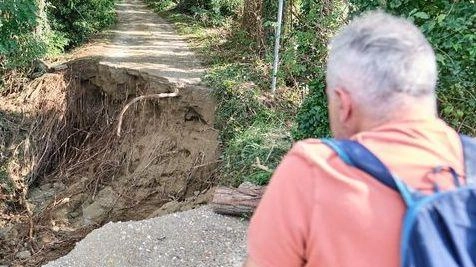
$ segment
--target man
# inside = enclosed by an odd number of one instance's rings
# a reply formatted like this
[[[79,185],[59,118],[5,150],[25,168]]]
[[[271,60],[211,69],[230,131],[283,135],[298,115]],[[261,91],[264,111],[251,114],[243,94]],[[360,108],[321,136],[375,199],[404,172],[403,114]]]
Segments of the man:
[[[446,167],[439,172],[434,171],[435,166],[452,167],[464,180],[463,153],[458,134],[437,117],[435,89],[437,78],[437,72],[434,52],[420,31],[408,21],[379,12],[370,12],[351,22],[331,42],[326,76],[331,129],[334,137],[356,140],[364,145],[384,162],[390,170],[412,187],[424,191],[433,190],[435,182],[442,190],[453,187],[452,177]],[[401,227],[405,207],[400,195],[365,173],[347,165],[328,147],[319,141],[313,139],[298,142],[285,157],[273,176],[265,194],[251,221],[248,237],[248,248],[249,256],[245,266],[250,267],[309,266],[338,267],[400,267],[399,251]]]

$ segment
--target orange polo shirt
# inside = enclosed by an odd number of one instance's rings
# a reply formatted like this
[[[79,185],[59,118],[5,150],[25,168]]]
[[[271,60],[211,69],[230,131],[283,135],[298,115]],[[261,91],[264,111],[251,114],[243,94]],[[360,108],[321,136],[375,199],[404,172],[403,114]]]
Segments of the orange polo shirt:
[[[298,266],[327,267],[400,267],[400,235],[405,206],[399,194],[363,172],[347,165],[329,148],[318,140],[311,139],[296,143],[277,168],[263,197],[251,221],[248,234],[248,256],[260,267]],[[366,132],[360,133],[351,138],[363,144],[386,164],[388,168],[412,187],[425,191],[433,189],[433,182],[437,182],[443,190],[453,187],[453,181],[449,172],[431,173],[432,168],[439,166],[452,166],[464,180],[462,145],[456,132],[439,119],[422,121],[406,121],[390,123]]]

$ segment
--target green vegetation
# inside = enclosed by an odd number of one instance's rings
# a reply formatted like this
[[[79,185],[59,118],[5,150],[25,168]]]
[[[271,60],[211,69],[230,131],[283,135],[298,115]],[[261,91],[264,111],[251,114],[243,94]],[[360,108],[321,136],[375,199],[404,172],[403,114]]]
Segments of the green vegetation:
[[[283,57],[282,63],[284,72],[289,71],[283,75],[289,79],[296,79],[300,82],[294,86],[307,88],[308,94],[301,106],[298,114],[296,118],[296,126],[292,134],[296,140],[313,137],[325,137],[330,135],[327,108],[327,102],[325,92],[325,76],[327,49],[327,45],[329,40],[346,21],[348,8],[345,1],[303,1],[298,8],[302,11],[302,17],[296,21],[290,34],[286,37],[290,44],[284,46]]]
[[[37,8],[37,4],[30,0],[2,0],[0,3],[0,67],[13,67],[25,65],[38,56],[44,54],[46,50],[44,40],[39,36],[35,32],[37,28],[38,24],[36,16]]]
[[[54,33],[55,41],[60,41],[59,45],[63,48],[68,49],[78,45],[86,41],[90,36],[107,27],[115,22],[114,0],[70,0],[66,1],[62,0],[50,0],[49,3],[48,13],[50,20],[51,28]]]
[[[69,0],[65,1],[55,0],[0,0],[0,66],[2,70],[28,66],[34,60],[47,55],[58,54],[82,43],[88,39],[91,35],[112,24],[115,19],[114,0]]]

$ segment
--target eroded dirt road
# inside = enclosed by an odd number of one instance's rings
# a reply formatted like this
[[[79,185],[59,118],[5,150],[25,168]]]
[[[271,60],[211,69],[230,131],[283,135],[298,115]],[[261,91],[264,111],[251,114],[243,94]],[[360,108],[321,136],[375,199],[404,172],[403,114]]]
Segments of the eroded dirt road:
[[[163,191],[176,185],[180,193],[186,187],[190,179],[206,176],[206,172],[199,174],[200,168],[209,166],[217,156],[215,150],[217,137],[216,132],[210,132],[213,113],[209,99],[202,96],[207,90],[199,85],[204,69],[184,39],[176,33],[171,25],[148,9],[144,3],[138,0],[125,0],[117,4],[118,24],[116,28],[110,31],[113,37],[110,42],[100,48],[89,50],[101,57],[98,68],[99,72],[109,74],[91,78],[92,82],[114,95],[121,95],[120,77],[125,77],[124,72],[135,75],[149,81],[154,80],[152,93],[158,93],[167,88],[178,87],[184,94],[179,102],[187,109],[179,107],[169,109],[177,115],[159,115],[169,117],[164,129],[158,125],[159,135],[155,136],[151,128],[139,139],[142,150],[147,151],[161,143],[172,145],[165,150],[147,152],[149,158],[155,157],[155,153],[174,153],[181,150],[181,157],[172,157],[164,164],[150,165],[151,159],[141,159],[143,153],[139,149],[137,161],[148,169],[148,176],[136,175],[141,183],[150,188],[137,188],[148,193],[138,199],[133,192],[129,197],[143,201],[146,208],[137,207],[141,214],[136,219],[144,216],[149,217],[187,209],[197,203],[194,195],[184,200],[191,202],[182,204],[180,199],[168,203],[153,212],[154,201],[149,201],[151,196],[156,197],[150,187],[156,187]],[[67,255],[45,266],[236,266],[240,267],[246,254],[245,237],[247,221],[214,214],[208,206],[197,209],[136,222],[110,223],[92,232]],[[100,198],[91,204],[106,210]],[[116,203],[112,210],[125,209],[127,204],[120,205]],[[83,210],[84,220],[91,211],[87,208]],[[185,175],[179,171],[178,163],[184,166]],[[134,218],[130,216],[119,216],[118,218]],[[168,178],[155,182],[162,176]],[[137,213],[125,211],[126,215]],[[185,126],[181,121],[185,115]],[[173,101],[164,106],[174,105]],[[137,150],[132,143],[132,151]],[[162,86],[158,92],[153,91]],[[144,214],[146,210],[152,214]],[[186,117],[191,115],[191,121]]]
[[[1,111],[22,116],[25,135],[12,136],[8,146],[24,153],[9,162],[6,169],[19,184],[28,184],[25,199],[17,203],[13,201],[3,208],[10,213],[0,219],[0,266],[37,266],[53,260],[48,266],[239,266],[245,255],[245,234],[247,221],[213,214],[209,208],[190,209],[206,202],[217,182],[214,173],[220,156],[218,131],[213,128],[215,104],[209,90],[199,83],[205,69],[189,48],[185,39],[177,34],[171,25],[150,10],[140,0],[124,0],[117,3],[118,24],[105,34],[104,42],[94,42],[71,54],[63,69],[26,82],[21,89],[0,97]],[[158,100],[152,99],[131,103],[134,99],[149,95],[175,92],[179,91],[175,97]],[[70,254],[58,259],[70,251],[87,233],[91,233]],[[121,121],[119,117],[122,109],[131,104]],[[116,135],[119,121],[123,122],[121,136]],[[123,223],[117,221],[143,221]]]

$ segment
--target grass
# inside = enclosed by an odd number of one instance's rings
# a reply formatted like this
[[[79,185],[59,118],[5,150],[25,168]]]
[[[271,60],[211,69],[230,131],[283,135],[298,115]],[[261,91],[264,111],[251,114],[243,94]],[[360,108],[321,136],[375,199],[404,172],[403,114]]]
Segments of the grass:
[[[292,139],[290,134],[300,100],[299,94],[282,88],[275,96],[268,93],[270,84],[270,64],[256,54],[256,48],[251,40],[247,39],[247,34],[238,30],[238,26],[230,17],[219,24],[211,24],[193,17],[171,11],[159,13],[165,18],[174,23],[179,33],[187,37],[191,42],[194,49],[203,62],[208,66],[208,70],[202,81],[213,90],[213,94],[217,101],[216,120],[215,127],[220,130],[220,134],[223,151],[221,158],[222,163],[220,168],[221,184],[236,186],[245,181],[260,185],[267,184],[272,173],[286,152],[291,147]]]

